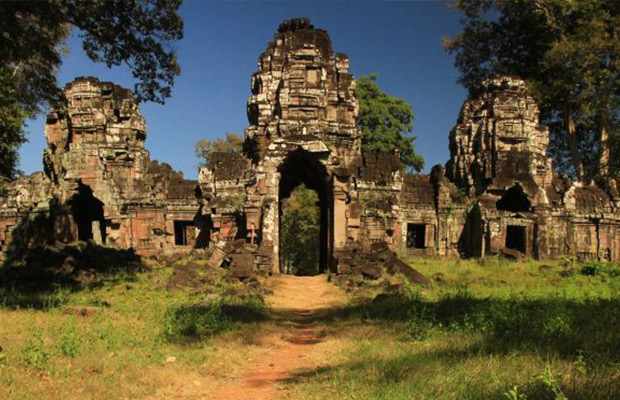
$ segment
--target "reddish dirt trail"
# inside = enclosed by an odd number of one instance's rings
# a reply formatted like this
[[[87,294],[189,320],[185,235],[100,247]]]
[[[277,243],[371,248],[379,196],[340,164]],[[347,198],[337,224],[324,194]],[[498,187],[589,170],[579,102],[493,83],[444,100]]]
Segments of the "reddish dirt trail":
[[[322,328],[314,320],[321,311],[345,302],[346,296],[334,286],[327,282],[324,275],[313,277],[282,276],[273,278],[275,282],[274,294],[268,301],[277,324],[283,328],[290,326],[292,330],[287,329],[280,346],[268,352],[254,363],[241,370],[237,377],[213,392],[207,398],[211,400],[268,400],[280,398],[286,394],[278,389],[278,384],[295,378],[296,373],[316,368],[309,359],[308,354],[313,351],[314,345],[329,338],[324,337]]]

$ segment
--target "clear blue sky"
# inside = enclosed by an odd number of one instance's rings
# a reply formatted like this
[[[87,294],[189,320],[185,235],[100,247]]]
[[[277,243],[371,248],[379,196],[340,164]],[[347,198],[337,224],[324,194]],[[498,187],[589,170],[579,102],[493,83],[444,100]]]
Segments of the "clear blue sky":
[[[349,54],[352,73],[356,76],[377,72],[379,85],[387,93],[401,97],[412,104],[416,116],[413,133],[418,138],[415,143],[417,153],[425,155],[427,172],[434,164],[445,163],[448,157],[448,134],[455,121],[467,92],[456,83],[457,73],[453,66],[453,58],[442,50],[442,37],[459,32],[458,16],[442,3],[431,1],[360,2],[232,2],[186,1],[181,10],[185,23],[185,38],[177,44],[182,72],[175,85],[172,96],[164,106],[146,102],[141,108],[147,122],[147,146],[153,158],[168,163],[191,179],[196,179],[194,144],[198,139],[221,137],[227,132],[242,133],[247,125],[246,101],[250,93],[250,74],[257,70],[258,57],[272,38],[282,20],[295,17],[308,17],[316,27],[327,30],[332,39],[334,50]],[[69,43],[69,51],[59,72],[59,81],[62,86],[77,76],[88,75],[115,82],[128,88],[133,88],[134,82],[130,72],[124,68],[107,69],[104,65],[93,64],[83,53],[79,40],[72,37]],[[44,133],[44,116],[28,123],[28,143],[21,148],[21,168],[26,174],[42,169],[42,152],[45,146]]]

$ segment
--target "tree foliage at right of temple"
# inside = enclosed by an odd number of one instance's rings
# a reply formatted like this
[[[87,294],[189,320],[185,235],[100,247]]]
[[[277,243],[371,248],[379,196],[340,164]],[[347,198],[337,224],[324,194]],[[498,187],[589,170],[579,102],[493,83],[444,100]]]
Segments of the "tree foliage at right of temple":
[[[513,0],[509,1],[491,0],[457,0],[454,8],[463,14],[462,23],[463,31],[455,37],[446,39],[444,45],[448,52],[455,54],[455,64],[460,72],[460,82],[474,94],[484,79],[496,74],[516,75],[524,79],[541,106],[541,121],[550,127],[551,135],[550,152],[558,169],[581,180],[612,177],[618,178],[620,170],[620,67],[620,2],[609,0]]]

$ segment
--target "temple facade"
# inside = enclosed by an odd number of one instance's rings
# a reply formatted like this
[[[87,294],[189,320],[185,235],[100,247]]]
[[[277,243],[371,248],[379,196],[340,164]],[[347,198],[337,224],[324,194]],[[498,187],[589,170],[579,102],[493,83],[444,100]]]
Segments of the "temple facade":
[[[0,198],[0,255],[7,260],[29,247],[87,239],[103,245],[131,248],[144,255],[179,249],[208,248],[215,264],[225,262],[245,273],[279,273],[281,204],[298,184],[317,191],[320,208],[320,267],[344,274],[371,261],[377,248],[386,247],[395,254],[411,256],[482,257],[492,253],[543,259],[568,254],[583,259],[617,261],[620,257],[620,222],[619,201],[594,183],[587,184],[558,177],[547,154],[549,131],[539,123],[539,108],[520,78],[503,76],[485,81],[481,93],[466,100],[449,137],[450,157],[445,166],[435,166],[429,175],[415,175],[405,172],[397,154],[363,154],[357,123],[358,103],[347,55],[334,52],[328,33],[302,18],[284,21],[258,61],[258,70],[252,75],[247,110],[249,124],[243,153],[212,153],[208,164],[200,170],[198,182],[186,180],[169,166],[151,161],[145,148],[146,124],[130,91],[94,78],[78,78],[64,89],[68,101],[67,110],[51,112],[46,125],[47,150],[44,155],[45,172],[23,177],[10,184],[6,196]]]

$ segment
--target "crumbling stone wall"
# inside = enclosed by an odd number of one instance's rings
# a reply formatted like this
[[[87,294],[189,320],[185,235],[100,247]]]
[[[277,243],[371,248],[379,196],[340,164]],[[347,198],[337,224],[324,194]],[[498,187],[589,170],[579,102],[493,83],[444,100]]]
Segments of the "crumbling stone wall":
[[[96,243],[134,249],[145,255],[170,248],[179,242],[179,235],[189,247],[194,245],[196,228],[191,228],[198,207],[195,203],[194,189],[197,181],[186,181],[181,173],[173,171],[171,167],[151,160],[145,147],[146,125],[132,92],[110,82],[101,82],[91,77],[79,77],[65,87],[66,108],[51,112],[47,119],[45,133],[48,145],[44,153],[44,174],[36,173],[10,184],[7,197],[0,198],[0,238],[3,256],[9,250],[8,244],[17,233],[24,237],[19,242],[42,245],[57,241],[92,240]],[[30,222],[45,218],[55,220],[53,225]],[[56,226],[51,232],[44,226]]]
[[[547,154],[549,135],[548,129],[539,123],[539,108],[521,79],[503,76],[486,81],[482,92],[464,102],[457,124],[450,134],[451,157],[447,164],[447,176],[474,201],[469,213],[464,238],[466,252],[474,256],[483,256],[488,253],[519,253],[540,258],[547,258],[562,254],[571,254],[580,258],[614,260],[619,257],[617,231],[619,214],[609,194],[596,185],[569,181],[556,175]]]

